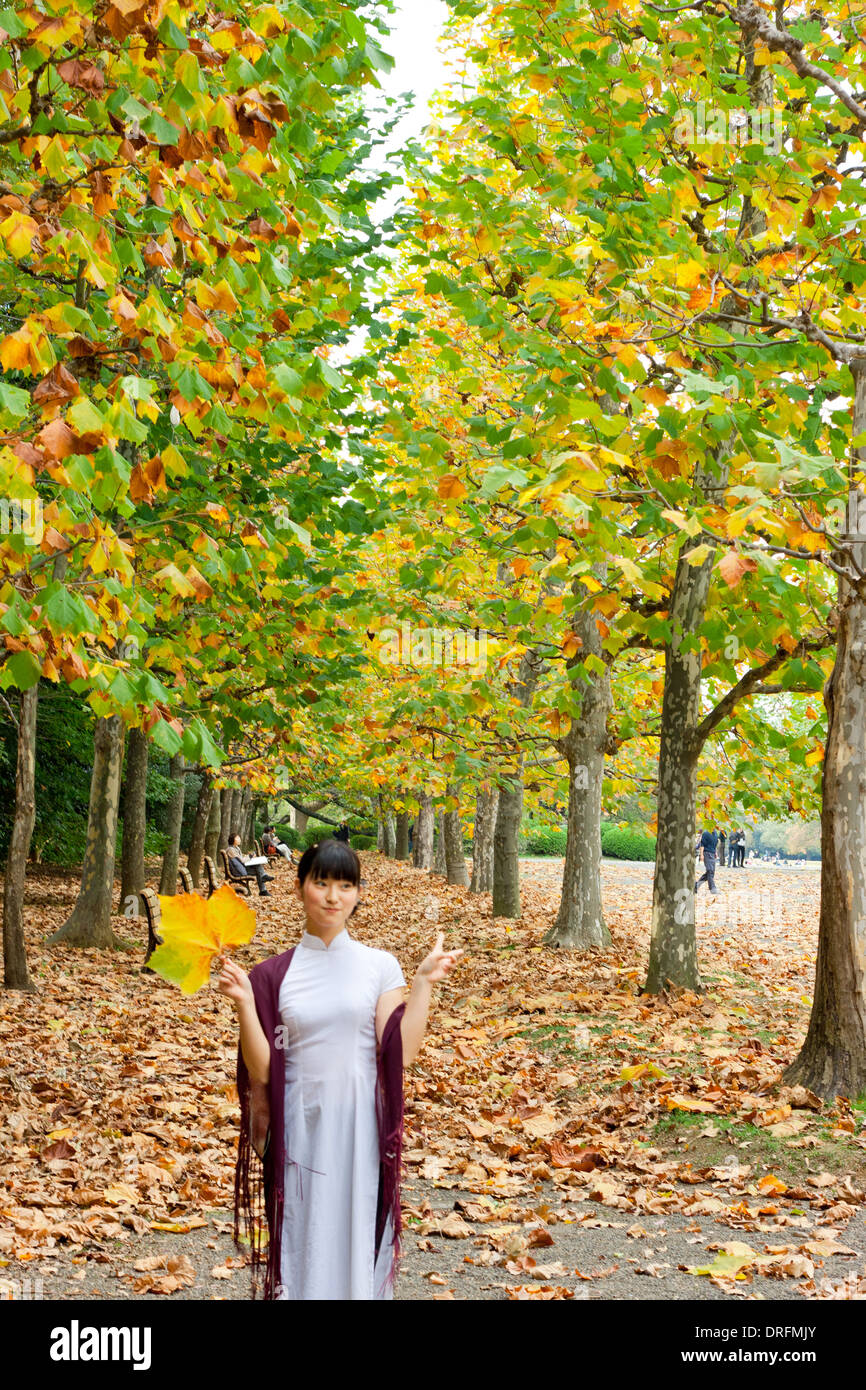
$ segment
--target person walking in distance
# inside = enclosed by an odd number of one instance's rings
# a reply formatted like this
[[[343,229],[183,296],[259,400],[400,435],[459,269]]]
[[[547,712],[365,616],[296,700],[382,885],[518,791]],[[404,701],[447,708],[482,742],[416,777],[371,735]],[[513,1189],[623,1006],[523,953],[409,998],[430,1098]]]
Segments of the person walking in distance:
[[[737,867],[744,867],[746,850],[745,835],[744,831],[740,829],[737,850]]]
[[[695,892],[696,894],[701,883],[707,882],[708,890],[713,896],[717,895],[714,875],[716,866],[716,855],[719,836],[714,829],[704,830],[701,835],[695,851],[696,855],[702,851],[705,871],[695,884]]]
[[[727,838],[725,830],[723,829],[719,832],[718,843],[718,860],[720,868],[726,866],[726,848]]]

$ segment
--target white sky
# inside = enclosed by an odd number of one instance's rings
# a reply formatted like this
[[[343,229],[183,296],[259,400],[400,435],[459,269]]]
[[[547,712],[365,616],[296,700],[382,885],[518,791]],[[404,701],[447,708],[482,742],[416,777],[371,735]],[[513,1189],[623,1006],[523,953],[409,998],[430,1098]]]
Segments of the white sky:
[[[408,90],[416,94],[412,114],[398,127],[403,137],[417,135],[429,119],[428,101],[433,92],[446,81],[446,70],[436,45],[448,13],[444,0],[397,0],[396,12],[391,18],[392,28],[390,38],[383,45],[395,60],[393,71],[382,81],[383,90],[392,96]]]

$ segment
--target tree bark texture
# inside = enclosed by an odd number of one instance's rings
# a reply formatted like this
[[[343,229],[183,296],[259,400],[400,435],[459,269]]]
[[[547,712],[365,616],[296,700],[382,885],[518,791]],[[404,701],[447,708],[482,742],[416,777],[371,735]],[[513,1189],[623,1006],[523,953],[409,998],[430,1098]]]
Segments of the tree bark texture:
[[[138,896],[146,884],[145,863],[146,803],[149,740],[143,729],[131,728],[127,742],[122,804],[121,887],[121,910],[126,913],[128,907],[135,906],[135,916],[139,909]]]
[[[413,843],[413,864],[419,869],[430,870],[433,865],[433,851],[434,821],[432,797],[429,793],[419,793],[419,810],[415,828]]]
[[[214,798],[213,775],[201,769],[201,782],[187,855],[187,866],[196,887],[198,887],[202,872],[206,837],[211,808]]]
[[[118,715],[97,718],[94,737],[94,763],[92,773],[85,855],[79,894],[71,915],[64,925],[49,938],[49,943],[85,947],[117,947],[121,944],[111,927],[119,802],[123,755],[123,725]]]
[[[463,840],[459,804],[459,788],[450,783],[446,788],[446,795],[458,801],[458,807],[444,812],[444,834],[447,880],[449,884],[469,887],[469,878],[463,846]]]
[[[470,892],[491,892],[493,883],[493,860],[494,838],[498,801],[498,788],[486,782],[479,785],[476,792],[476,805],[473,840],[473,860]]]
[[[24,908],[26,867],[35,820],[35,766],[37,717],[39,682],[21,693],[19,703],[14,811],[5,873],[3,930],[4,988],[25,991],[35,990],[29,975],[24,939]]]
[[[181,752],[171,756],[169,773],[174,785],[168,806],[167,823],[168,842],[164,851],[159,891],[162,896],[174,896],[177,892],[177,885],[180,849],[180,839],[184,805],[185,783],[185,758]]]

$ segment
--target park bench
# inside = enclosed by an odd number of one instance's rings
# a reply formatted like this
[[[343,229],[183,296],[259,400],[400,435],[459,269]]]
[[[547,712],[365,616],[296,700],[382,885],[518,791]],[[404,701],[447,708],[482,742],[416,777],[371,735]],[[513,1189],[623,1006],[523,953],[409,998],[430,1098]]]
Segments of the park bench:
[[[251,887],[254,880],[253,876],[242,877],[237,875],[231,870],[229,858],[226,850],[220,850],[225,881],[233,886],[243,888],[248,896],[251,894]]]
[[[213,859],[209,856],[205,856],[203,861],[205,873],[207,891],[206,895],[209,899],[218,889],[217,871]]]
[[[195,893],[196,889],[190,871],[184,867],[179,867],[178,874],[180,892],[190,894]]]
[[[144,908],[148,929],[148,941],[145,962],[142,968],[146,973],[154,973],[147,963],[157,946],[162,944],[162,938],[159,931],[161,920],[161,907],[157,893],[151,888],[145,887],[139,894],[140,901]]]

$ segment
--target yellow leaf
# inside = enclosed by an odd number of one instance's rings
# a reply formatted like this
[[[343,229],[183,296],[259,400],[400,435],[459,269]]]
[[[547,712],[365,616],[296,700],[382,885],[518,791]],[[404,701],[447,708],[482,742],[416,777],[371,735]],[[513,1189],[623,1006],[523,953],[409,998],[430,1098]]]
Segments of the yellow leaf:
[[[38,229],[38,224],[34,219],[18,211],[10,213],[0,225],[0,234],[3,238],[10,253],[16,259],[20,259],[31,254],[32,248],[32,240]]]
[[[688,564],[694,567],[702,564],[707,557],[711,552],[711,547],[705,543],[704,543],[685,553],[683,557]]]
[[[160,929],[163,941],[150,958],[148,965],[164,978],[178,984],[185,994],[195,993],[208,979],[213,959],[232,947],[247,943],[254,936],[256,921],[254,911],[241,900],[230,885],[224,884],[210,899],[205,900],[194,894],[159,897],[162,913]]]
[[[710,1113],[717,1113],[716,1108],[713,1104],[677,1094],[670,1094],[663,1097],[664,1102],[668,1109],[675,1109],[693,1112]]]

